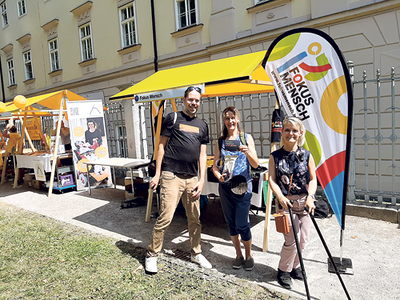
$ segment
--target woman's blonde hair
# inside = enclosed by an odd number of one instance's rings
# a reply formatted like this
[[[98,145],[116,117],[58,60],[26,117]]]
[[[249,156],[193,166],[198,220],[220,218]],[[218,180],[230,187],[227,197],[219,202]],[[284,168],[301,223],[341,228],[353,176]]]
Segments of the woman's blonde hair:
[[[240,125],[240,114],[237,108],[233,106],[227,106],[223,111],[221,115],[222,115],[222,121],[224,121],[225,117],[228,112],[232,112],[234,115],[237,121],[236,126],[237,124],[237,130],[238,128],[239,132],[243,130],[241,128]],[[222,130],[222,135],[224,139],[227,137],[228,133],[228,131],[224,123],[223,122]]]
[[[283,122],[282,131],[283,132],[286,124],[290,123],[292,124],[300,130],[298,131],[302,131],[303,133],[299,136],[298,141],[297,143],[300,147],[304,145],[305,141],[305,134],[306,130],[302,122],[299,118],[291,116],[290,117],[286,117]],[[283,143],[283,135],[282,133],[280,144],[282,147]]]

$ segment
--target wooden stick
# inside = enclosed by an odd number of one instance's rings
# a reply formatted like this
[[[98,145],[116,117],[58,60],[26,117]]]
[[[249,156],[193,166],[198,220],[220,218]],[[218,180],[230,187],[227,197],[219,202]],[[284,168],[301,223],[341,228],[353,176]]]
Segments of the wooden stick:
[[[27,129],[25,127],[25,134],[27,138],[31,148],[32,152],[38,151],[34,148],[34,146],[31,139]],[[24,123],[22,118],[20,115],[19,118],[22,125]]]
[[[162,118],[164,110],[164,105],[163,105],[159,108],[158,115],[156,129],[156,135],[155,140],[154,153],[153,157],[156,158],[157,156],[158,149],[160,137],[162,121]],[[153,197],[153,189],[149,187],[147,206],[145,219],[145,223],[150,221],[151,210]]]
[[[264,227],[263,248],[263,252],[269,251],[268,250],[269,228],[269,221],[271,216],[272,198],[272,189],[271,189],[269,181],[268,182],[267,200],[266,204],[265,221]],[[271,153],[275,151],[277,147],[278,143],[274,142],[275,143],[271,143]],[[279,103],[277,99],[275,106],[275,109],[279,109]]]
[[[54,149],[54,151],[51,163],[52,163],[51,167],[50,184],[49,182],[48,193],[48,197],[51,197],[53,188],[54,181],[55,169],[57,162],[57,156],[60,133],[61,129],[61,125],[63,113],[63,109],[64,103],[66,96],[66,91],[64,91],[63,98],[62,96],[60,107],[58,119],[57,128],[56,139]]]

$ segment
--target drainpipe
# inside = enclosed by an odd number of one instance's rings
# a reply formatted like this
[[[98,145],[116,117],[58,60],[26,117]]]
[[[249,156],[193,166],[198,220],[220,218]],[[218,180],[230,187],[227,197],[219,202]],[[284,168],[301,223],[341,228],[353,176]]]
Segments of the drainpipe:
[[[156,73],[158,70],[158,60],[157,45],[156,30],[155,17],[155,13],[154,0],[151,0],[151,7],[152,25],[153,41],[154,59],[154,67]]]
[[[1,88],[3,99],[3,103],[5,103],[6,102],[5,97],[4,83],[2,70],[1,57],[0,59],[0,76],[1,84]]]

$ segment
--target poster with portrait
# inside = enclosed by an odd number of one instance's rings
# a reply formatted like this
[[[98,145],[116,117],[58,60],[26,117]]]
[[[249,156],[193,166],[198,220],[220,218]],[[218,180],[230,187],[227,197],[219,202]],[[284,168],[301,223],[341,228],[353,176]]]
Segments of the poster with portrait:
[[[70,135],[75,171],[75,177],[77,185],[77,190],[81,190],[87,188],[90,182],[90,187],[107,186],[112,184],[111,172],[110,167],[106,166],[95,165],[89,166],[89,171],[85,162],[93,162],[99,159],[109,158],[106,134],[104,122],[103,106],[101,100],[88,100],[86,101],[67,101],[67,119],[69,123]]]

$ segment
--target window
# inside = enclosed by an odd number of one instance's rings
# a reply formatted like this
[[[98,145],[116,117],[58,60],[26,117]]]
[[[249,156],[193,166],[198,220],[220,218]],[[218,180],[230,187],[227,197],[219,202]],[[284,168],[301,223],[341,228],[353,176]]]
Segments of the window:
[[[7,12],[6,2],[4,0],[4,2],[0,4],[1,15],[2,19],[2,26],[3,28],[7,26],[8,25],[8,21]]]
[[[31,56],[31,51],[26,51],[28,52],[24,52],[23,55],[25,71],[25,78],[26,80],[33,79],[33,72]]]
[[[120,9],[121,34],[122,35],[121,40],[122,38],[122,48],[137,44],[136,28],[135,21],[135,14],[134,7],[133,3],[130,4],[125,6]]]
[[[81,55],[82,61],[84,61],[89,60],[94,58],[93,53],[91,27],[89,22],[88,24],[84,25],[79,28],[80,37],[81,45]]]
[[[197,22],[196,10],[196,6],[195,4],[196,0],[177,0],[176,2],[177,6],[178,24],[178,29],[198,23]]]
[[[20,17],[26,14],[26,4],[25,0],[18,0],[17,3],[18,17]]]
[[[58,46],[58,42],[57,37],[56,39],[50,40],[49,43],[49,50],[50,62],[51,72],[55,71],[60,69],[60,64]]]
[[[11,86],[16,84],[15,77],[14,64],[13,59],[9,59],[11,60],[7,60],[7,65],[9,81],[9,85]]]

